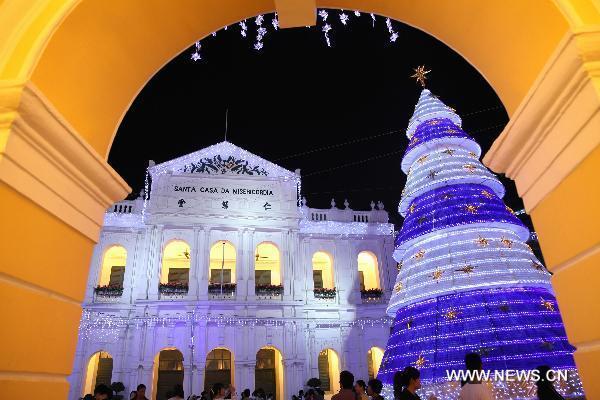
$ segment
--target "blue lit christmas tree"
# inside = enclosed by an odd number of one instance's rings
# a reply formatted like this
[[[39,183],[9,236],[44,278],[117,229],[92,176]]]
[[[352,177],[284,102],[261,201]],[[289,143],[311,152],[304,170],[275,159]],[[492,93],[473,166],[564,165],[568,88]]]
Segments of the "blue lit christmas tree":
[[[446,370],[463,370],[465,353],[476,352],[481,354],[485,369],[502,371],[507,369],[530,370],[542,365],[569,370],[569,380],[556,385],[560,392],[570,395],[581,395],[582,390],[572,355],[574,348],[568,343],[562,321],[550,283],[550,275],[526,243],[530,232],[502,201],[505,191],[499,180],[480,163],[481,148],[462,128],[460,117],[427,89],[423,89],[406,132],[410,141],[401,164],[402,169],[408,176],[398,209],[406,219],[397,237],[394,255],[399,271],[387,313],[395,319],[378,377],[390,392],[394,373],[410,365],[420,368],[423,386],[422,399],[432,394],[444,399],[457,398],[460,386],[458,382],[449,382]],[[536,395],[531,383],[515,382],[510,383],[494,382],[493,387],[498,399],[527,398]],[[420,66],[414,75],[424,87],[425,70]]]

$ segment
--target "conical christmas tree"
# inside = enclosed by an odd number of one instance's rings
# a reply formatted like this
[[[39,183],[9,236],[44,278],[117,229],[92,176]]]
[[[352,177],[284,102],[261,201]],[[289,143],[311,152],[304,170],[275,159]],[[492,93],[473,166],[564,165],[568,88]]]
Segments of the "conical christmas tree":
[[[569,380],[556,385],[558,390],[569,395],[581,395],[582,391],[572,355],[574,348],[568,343],[562,321],[550,283],[550,274],[534,255],[528,244],[529,231],[503,202],[504,188],[497,178],[480,163],[481,148],[462,128],[460,117],[428,90],[423,89],[406,133],[410,140],[402,162],[402,169],[408,176],[398,210],[406,219],[397,237],[394,257],[398,263],[399,272],[387,312],[395,319],[378,377],[384,384],[389,394],[395,372],[411,365],[421,370],[422,398],[435,394],[440,399],[456,398],[461,384],[449,380],[447,373],[464,369],[465,353],[478,352],[482,357],[485,370],[497,371],[514,370],[531,370],[542,365],[569,371]],[[490,383],[498,399],[528,398],[536,395],[531,382],[503,382],[496,380]]]

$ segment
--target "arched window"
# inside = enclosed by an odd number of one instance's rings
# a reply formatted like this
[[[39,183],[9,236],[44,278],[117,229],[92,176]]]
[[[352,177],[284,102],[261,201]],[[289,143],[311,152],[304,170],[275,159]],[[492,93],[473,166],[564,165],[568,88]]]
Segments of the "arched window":
[[[374,289],[380,289],[380,282],[377,256],[376,258],[375,254],[369,251],[363,251],[358,254],[358,266],[360,287],[361,291],[365,290]]]
[[[183,385],[184,376],[183,357],[182,353],[177,348],[168,348],[160,351],[155,357],[153,371],[153,386],[152,397],[157,400],[162,399],[166,399],[167,392],[171,391],[175,385]]]
[[[236,249],[233,244],[227,241],[218,241],[210,248],[209,263],[209,283],[213,284],[228,283],[236,283]]]
[[[270,346],[261,348],[256,354],[255,379],[255,390],[259,389],[263,389],[266,395],[272,394],[274,400],[283,400],[284,371],[281,352],[277,349]]]
[[[318,360],[318,364],[319,378],[321,382],[321,388],[328,393],[337,393],[339,390],[339,375],[340,373],[339,358],[336,352],[331,349],[324,349],[319,353]]]
[[[263,242],[256,247],[255,258],[255,282],[257,286],[264,285],[273,285],[277,286],[281,284],[280,252],[275,244],[268,242]]]
[[[376,378],[382,361],[384,353],[383,349],[377,347],[373,347],[369,349],[367,356],[368,366],[368,371],[369,379],[373,379]]]
[[[85,375],[85,379],[82,392],[82,396],[89,393],[93,393],[95,387],[100,384],[105,384],[109,386],[111,385],[113,363],[113,359],[108,352],[100,351],[93,354],[90,358],[88,362]]]
[[[187,287],[189,282],[189,274],[191,258],[191,253],[190,246],[185,241],[179,240],[175,240],[168,243],[165,247],[163,253],[161,275],[160,280],[161,284],[181,284]]]
[[[221,383],[225,385],[233,384],[233,375],[234,377],[232,353],[228,350],[223,348],[216,348],[207,354],[206,361],[204,386],[205,390],[209,391],[215,383]]]
[[[103,256],[98,286],[123,287],[124,276],[127,259],[127,251],[123,246],[115,245],[109,248],[105,251]]]
[[[318,251],[312,256],[313,280],[315,289],[333,289],[335,285],[334,286],[333,269],[333,260],[332,256],[327,253],[322,251]]]

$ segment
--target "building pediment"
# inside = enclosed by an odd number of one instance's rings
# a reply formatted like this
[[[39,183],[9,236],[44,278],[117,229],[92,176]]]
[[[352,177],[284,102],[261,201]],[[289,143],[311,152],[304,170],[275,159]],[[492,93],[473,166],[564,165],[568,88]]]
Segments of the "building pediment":
[[[178,158],[150,167],[149,171],[153,178],[166,173],[170,173],[174,175],[188,175],[192,174],[215,175],[233,175],[278,178],[281,177],[289,179],[299,179],[299,176],[294,172],[285,169],[229,142],[224,141]]]

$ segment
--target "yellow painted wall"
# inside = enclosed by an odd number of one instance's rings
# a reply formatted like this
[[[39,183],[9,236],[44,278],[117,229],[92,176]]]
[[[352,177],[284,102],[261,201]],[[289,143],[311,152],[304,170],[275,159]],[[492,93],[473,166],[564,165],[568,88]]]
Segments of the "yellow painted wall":
[[[100,278],[98,284],[102,286],[108,285],[110,280],[111,270],[113,266],[126,266],[127,256],[127,252],[125,248],[121,246],[111,246],[106,250],[102,259],[102,265],[101,269]]]
[[[334,287],[333,268],[333,257],[327,253],[322,251],[317,251],[319,252],[315,252],[312,258],[312,264],[313,270],[322,271],[323,283],[323,287],[330,289]]]
[[[221,270],[223,264],[224,269],[231,269],[231,282],[236,283],[236,249],[229,241],[218,241],[211,247],[209,257],[209,278],[210,276],[210,270]]]
[[[358,268],[359,272],[363,272],[365,289],[380,288],[380,281],[379,274],[377,257],[371,252],[367,251],[363,251],[358,254]]]
[[[160,283],[168,283],[169,268],[190,268],[191,262],[191,253],[190,246],[185,241],[179,240],[175,240],[170,242],[164,247],[163,254]],[[185,255],[186,251],[189,256],[188,259]]]
[[[271,270],[271,285],[281,285],[281,273],[280,252],[275,244],[268,242],[263,242],[256,247],[255,256],[255,270]],[[260,258],[256,259],[257,254]]]

